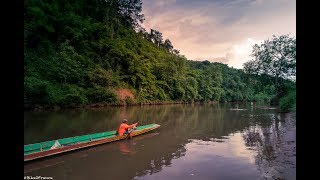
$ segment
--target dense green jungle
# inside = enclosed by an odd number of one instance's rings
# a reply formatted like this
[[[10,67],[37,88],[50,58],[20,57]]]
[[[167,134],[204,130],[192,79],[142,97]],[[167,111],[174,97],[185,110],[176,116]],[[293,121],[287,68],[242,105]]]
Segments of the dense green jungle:
[[[26,0],[24,4],[24,101],[25,109],[46,108],[68,108],[101,105],[129,105],[152,104],[181,103],[231,102],[238,101],[263,101],[280,106],[281,111],[295,111],[296,91],[296,82],[288,77],[295,76],[295,54],[296,40],[288,35],[274,36],[260,45],[254,45],[252,54],[253,59],[244,64],[244,69],[232,68],[225,64],[206,60],[198,61],[188,59],[176,49],[169,39],[164,38],[161,32],[155,29],[146,30],[141,26],[144,20],[141,0],[45,0]]]

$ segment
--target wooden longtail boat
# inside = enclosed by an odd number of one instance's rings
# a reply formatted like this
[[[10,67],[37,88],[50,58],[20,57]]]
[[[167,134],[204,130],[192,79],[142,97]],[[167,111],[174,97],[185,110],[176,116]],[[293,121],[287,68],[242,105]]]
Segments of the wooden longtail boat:
[[[65,153],[61,154],[61,156],[58,155],[53,158],[48,159],[42,158],[46,160],[41,161],[41,158],[38,162],[37,160],[25,162],[24,167],[24,173],[28,173],[37,170],[48,167],[57,165],[73,159],[79,159],[87,157],[91,155],[92,154],[99,152],[109,152],[117,148],[121,154],[130,154],[131,152],[127,153],[127,152],[122,151],[121,147],[124,147],[121,145],[125,144],[125,146],[130,148],[136,142],[141,140],[146,139],[152,138],[159,135],[161,133],[157,132],[149,132],[140,136],[136,136],[134,137],[134,141],[129,142],[121,141],[116,144],[116,146],[107,146],[107,144],[102,144],[98,146],[94,146],[94,148],[88,148],[80,150],[72,151],[69,153]],[[132,148],[128,151],[133,150]]]
[[[97,145],[111,142],[124,139],[128,136],[126,135],[116,135],[116,131],[108,131],[110,132],[105,132],[86,135],[72,137],[55,140],[37,143],[26,145],[24,145],[24,161],[28,161],[49,156],[66,152]],[[160,125],[156,124],[148,124],[150,125],[137,126],[135,130],[131,133],[132,137],[145,133],[160,127]]]

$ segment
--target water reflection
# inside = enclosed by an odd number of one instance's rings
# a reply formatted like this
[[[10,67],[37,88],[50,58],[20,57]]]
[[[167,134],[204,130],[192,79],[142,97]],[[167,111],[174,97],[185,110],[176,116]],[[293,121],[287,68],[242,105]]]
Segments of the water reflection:
[[[248,109],[241,111],[231,110],[235,104],[209,104],[205,105],[173,105],[132,107],[110,108],[68,112],[61,112],[25,113],[25,143],[30,143],[58,138],[105,131],[116,129],[123,118],[129,119],[130,122],[140,121],[141,125],[153,123],[161,124],[161,127],[154,132],[136,137],[127,141],[121,141],[73,153],[74,158],[69,158],[65,155],[39,162],[25,165],[25,175],[41,175],[53,176],[57,179],[106,179],[151,179],[243,179],[276,178],[295,179],[295,117],[291,114],[278,114],[276,110],[247,104],[239,104],[238,109]],[[46,166],[49,162],[53,162],[60,157],[60,161],[50,166]],[[69,171],[61,171],[61,168],[67,168]],[[85,151],[85,155],[79,155]]]
[[[264,178],[279,179],[295,179],[296,163],[296,142],[295,119],[294,114],[278,114],[273,117],[274,121],[270,125],[266,126],[251,126],[244,131],[243,136],[246,146],[253,148],[258,153],[255,157],[255,161],[259,168]]]
[[[135,142],[133,141],[120,141],[118,144],[119,151],[123,154],[129,155],[133,155],[137,152],[134,146],[135,144]]]

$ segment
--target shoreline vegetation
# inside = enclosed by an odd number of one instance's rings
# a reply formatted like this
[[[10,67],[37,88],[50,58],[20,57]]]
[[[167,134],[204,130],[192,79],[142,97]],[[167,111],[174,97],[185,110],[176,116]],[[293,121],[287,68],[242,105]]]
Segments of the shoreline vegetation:
[[[151,106],[158,105],[164,105],[183,104],[198,104],[209,103],[207,104],[219,103],[215,101],[211,102],[190,102],[174,101],[176,102],[170,101],[167,102],[154,102],[134,103],[129,103],[125,102],[119,103],[99,103],[84,105],[72,105],[64,107],[56,106],[47,106],[35,105],[32,107],[25,107],[25,110],[30,111],[55,111],[71,109],[91,109],[109,107],[116,107],[135,106],[148,106],[153,105]]]
[[[144,19],[142,12],[142,1],[112,0],[105,1],[95,0],[63,1],[61,0],[48,1],[29,0],[25,2],[24,28],[24,110],[41,109],[59,109],[77,107],[92,107],[130,105],[200,102],[238,102],[269,101],[280,106],[282,111],[295,110],[295,82],[286,78],[295,73],[295,39],[290,38],[286,35],[267,40],[260,46],[255,44],[253,53],[254,59],[244,64],[244,69],[236,69],[225,64],[206,60],[200,61],[189,60],[174,47],[170,40],[163,37],[162,33],[154,29],[148,31],[141,26]],[[278,57],[275,60],[266,57]]]
[[[164,105],[185,104],[193,104],[197,105],[202,104],[208,104],[229,103],[250,103],[252,102],[236,101],[223,102],[215,101],[206,101],[208,102],[192,101],[187,102],[181,101],[177,101],[157,102],[140,102],[140,103],[121,101],[123,102],[117,103],[99,103],[83,105],[71,105],[63,107],[57,106],[36,105],[31,106],[29,107],[25,107],[25,111],[53,111],[74,110],[96,109],[108,107],[116,107],[137,106],[151,106]],[[262,107],[267,108],[272,107],[274,106],[270,104],[270,102],[259,101],[258,103],[269,104],[269,106],[254,106],[257,107]],[[279,105],[274,105],[277,106]]]

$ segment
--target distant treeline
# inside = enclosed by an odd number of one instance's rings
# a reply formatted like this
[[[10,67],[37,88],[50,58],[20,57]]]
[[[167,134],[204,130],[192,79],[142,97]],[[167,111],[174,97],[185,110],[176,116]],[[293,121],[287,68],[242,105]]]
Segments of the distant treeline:
[[[263,100],[267,101],[284,97],[295,90],[295,83],[281,78],[276,80],[280,87],[276,90],[273,77],[269,75],[256,75],[246,73],[242,70],[231,68],[224,64],[205,61],[194,61],[188,60],[175,49],[169,39],[163,40],[162,34],[158,30],[151,29],[150,33],[140,26],[144,19],[141,0],[41,0],[29,0],[25,2],[24,66],[25,74],[24,96],[25,108],[32,108],[36,106],[55,107],[70,107],[92,104],[128,104],[172,102],[240,101],[258,101]]]

